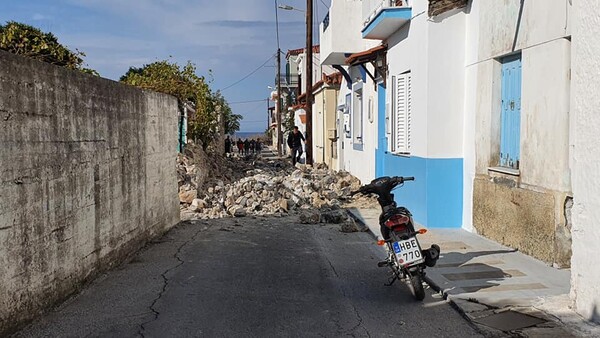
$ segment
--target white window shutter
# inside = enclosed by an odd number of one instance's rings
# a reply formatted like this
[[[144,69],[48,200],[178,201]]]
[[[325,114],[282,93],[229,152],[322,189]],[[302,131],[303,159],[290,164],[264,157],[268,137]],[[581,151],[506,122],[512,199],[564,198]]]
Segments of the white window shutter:
[[[411,149],[411,136],[412,128],[411,130],[412,122],[412,78],[410,73],[406,74],[407,90],[407,98],[406,121],[406,153],[410,153]]]
[[[411,91],[412,88],[410,72],[396,77],[395,90],[395,100],[394,139],[394,148],[392,151],[396,153],[410,153],[411,115],[412,102]]]

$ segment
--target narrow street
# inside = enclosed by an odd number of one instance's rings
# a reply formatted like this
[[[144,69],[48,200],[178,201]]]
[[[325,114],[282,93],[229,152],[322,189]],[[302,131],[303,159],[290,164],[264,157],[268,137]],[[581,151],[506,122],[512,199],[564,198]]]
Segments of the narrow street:
[[[410,336],[415,337],[475,337],[481,335],[446,303],[430,290],[423,302],[415,301],[407,287],[400,282],[386,288],[387,271],[375,265],[384,254],[368,233],[341,233],[337,225],[307,225],[297,223],[297,216],[281,217],[242,218],[184,222],[160,239],[149,245],[131,260],[95,281],[76,296],[16,334],[15,337],[262,337],[288,336],[299,337],[337,337],[341,336],[372,337]]]

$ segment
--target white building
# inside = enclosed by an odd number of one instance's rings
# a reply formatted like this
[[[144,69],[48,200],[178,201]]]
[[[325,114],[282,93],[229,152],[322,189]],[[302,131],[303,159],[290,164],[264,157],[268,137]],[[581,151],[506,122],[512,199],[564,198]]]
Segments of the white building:
[[[367,79],[367,72],[360,66],[346,66],[346,59],[351,55],[376,46],[379,42],[363,40],[360,30],[363,22],[362,10],[363,2],[358,0],[340,1],[333,0],[329,11],[320,27],[321,33],[321,48],[322,64],[330,66],[341,72],[344,77],[339,91],[337,103],[336,130],[337,146],[336,153],[337,169],[349,171],[365,183],[375,178],[375,152],[377,140],[377,130],[375,117],[376,101],[376,91],[371,80]]]
[[[342,85],[338,102],[340,106],[339,130],[344,141],[340,150],[341,166],[366,182],[378,176],[413,176],[417,179],[396,191],[396,199],[412,211],[418,224],[435,227],[461,227],[463,220],[463,142],[465,23],[464,11],[456,11],[438,21],[428,21],[429,4],[424,1],[389,1],[333,1],[329,14],[329,28],[342,34],[329,41],[326,29],[322,34],[322,46],[334,44],[330,55],[326,55],[323,47],[323,60],[340,62],[340,53],[345,57],[347,86]],[[347,46],[348,41],[357,41],[354,48]],[[344,15],[346,20],[335,19]],[[339,39],[340,46],[334,46]],[[356,34],[363,40],[358,41]]]
[[[600,27],[597,23],[600,16],[600,3],[593,1],[573,1],[574,11],[572,54],[572,72],[571,115],[571,143],[572,159],[571,163],[574,204],[572,214],[573,224],[572,293],[577,311],[587,318],[600,322],[600,269],[598,265],[597,244],[600,240],[600,138],[597,134],[600,130],[600,97],[597,93],[600,89],[600,63],[598,59],[600,52]]]

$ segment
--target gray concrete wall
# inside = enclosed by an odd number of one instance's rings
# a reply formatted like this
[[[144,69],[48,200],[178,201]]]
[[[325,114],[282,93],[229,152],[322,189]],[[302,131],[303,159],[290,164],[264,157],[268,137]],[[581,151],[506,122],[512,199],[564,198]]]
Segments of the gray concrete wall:
[[[179,221],[179,211],[175,163],[177,144],[177,101],[171,96],[143,91],[108,80],[83,74],[20,57],[0,51],[0,334],[9,332],[75,291],[85,282],[141,247],[147,240],[163,233]]]

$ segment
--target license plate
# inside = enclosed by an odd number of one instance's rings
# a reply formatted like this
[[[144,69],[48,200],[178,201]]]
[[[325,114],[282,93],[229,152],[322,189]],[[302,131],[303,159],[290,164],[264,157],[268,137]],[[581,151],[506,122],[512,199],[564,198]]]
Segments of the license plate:
[[[410,265],[420,263],[424,261],[419,244],[415,237],[408,239],[393,243],[393,249],[397,257],[399,264],[404,265]]]

